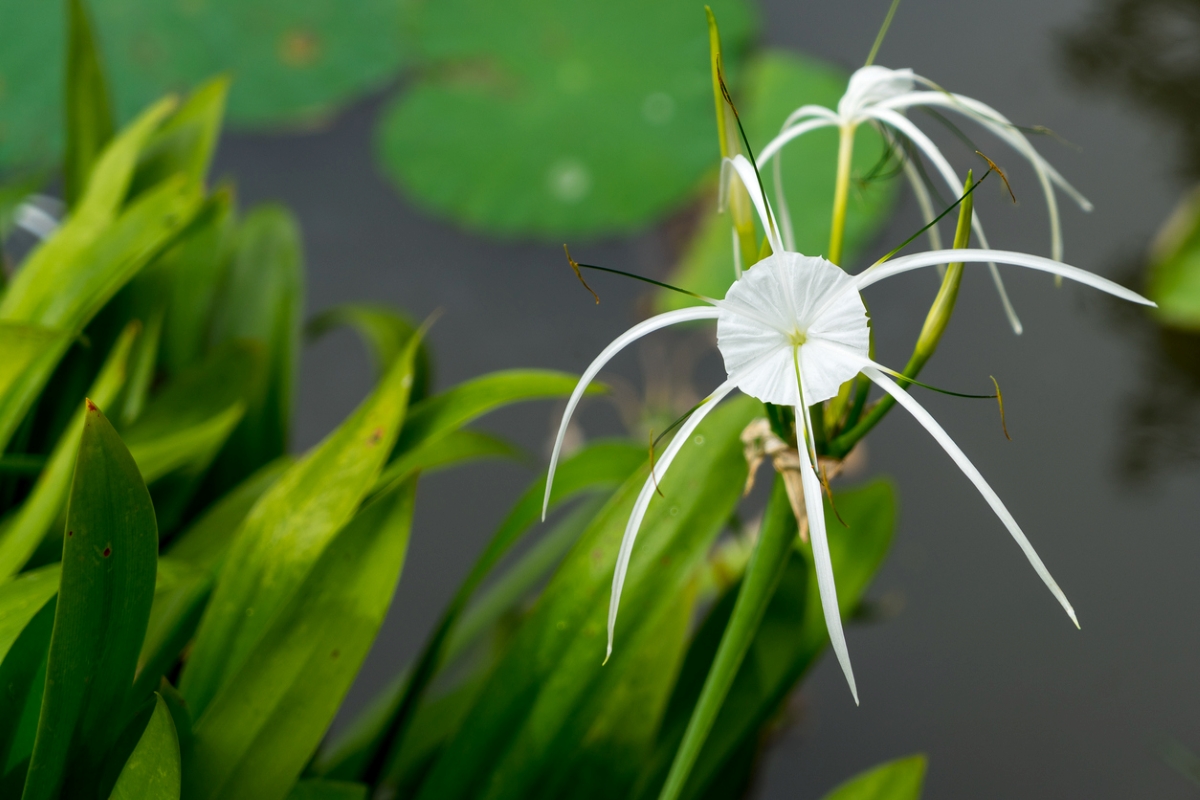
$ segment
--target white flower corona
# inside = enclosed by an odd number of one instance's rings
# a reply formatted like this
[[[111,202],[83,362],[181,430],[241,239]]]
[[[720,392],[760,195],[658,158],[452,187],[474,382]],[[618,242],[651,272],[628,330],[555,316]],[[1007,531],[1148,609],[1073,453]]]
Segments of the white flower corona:
[[[943,108],[966,116],[1012,147],[1031,164],[1037,176],[1047,204],[1051,233],[1051,258],[1061,260],[1063,256],[1061,226],[1054,186],[1064,191],[1085,211],[1091,211],[1091,203],[1068,183],[1036,150],[1021,130],[993,108],[977,100],[947,91],[909,69],[895,70],[879,66],[866,66],[854,72],[836,110],[816,105],[806,105],[793,112],[785,121],[779,134],[765,146],[758,159],[760,166],[774,159],[776,205],[783,223],[783,240],[789,250],[795,247],[782,186],[780,158],[783,146],[795,139],[819,128],[832,127],[851,131],[862,123],[875,123],[890,142],[901,136],[926,156],[951,193],[956,196],[961,188],[961,180],[935,143],[903,113],[913,107]],[[919,171],[909,158],[902,157],[903,167],[927,222],[935,218],[932,203]],[[1009,301],[995,265],[991,263],[990,268],[1007,315],[1015,331],[1021,333],[1021,325]],[[973,229],[982,247],[987,248],[988,243],[977,213],[973,218]],[[929,231],[933,249],[942,247],[935,227]]]
[[[778,249],[746,271],[721,300],[705,300],[710,305],[663,313],[636,325],[611,343],[587,368],[566,406],[549,467],[543,513],[544,518],[555,470],[569,422],[589,383],[617,352],[648,333],[681,322],[716,319],[719,348],[728,377],[683,423],[646,479],[629,518],[615,566],[608,622],[608,650],[611,654],[619,601],[637,534],[655,490],[682,447],[709,412],[735,388],[764,402],[794,407],[803,454],[799,460],[806,506],[811,510],[823,509],[821,483],[816,473],[809,407],[835,396],[842,383],[861,373],[893,397],[931,434],[983,496],[1076,625],[1075,612],[1004,504],[950,437],[918,402],[888,376],[899,374],[870,360],[868,319],[860,291],[885,278],[922,267],[955,262],[1012,264],[1059,275],[1138,304],[1153,305],[1149,300],[1102,277],[1051,259],[1014,252],[983,249],[937,250],[893,259],[852,277],[825,259]],[[809,528],[823,612],[834,650],[857,703],[857,692],[841,623],[823,513],[809,514]],[[739,155],[730,164],[748,188],[766,230],[773,231],[773,219],[752,177],[752,167]]]

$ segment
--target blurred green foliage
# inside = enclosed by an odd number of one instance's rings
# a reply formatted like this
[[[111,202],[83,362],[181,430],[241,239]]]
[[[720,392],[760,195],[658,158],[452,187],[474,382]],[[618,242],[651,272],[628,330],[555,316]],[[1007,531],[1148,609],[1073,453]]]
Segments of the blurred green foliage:
[[[489,411],[516,402],[567,395],[575,377],[536,369],[489,374],[436,393],[422,327],[382,306],[341,306],[303,326],[304,277],[300,229],[282,206],[237,212],[232,186],[208,187],[206,175],[225,111],[226,81],[208,81],[184,99],[158,100],[123,127],[116,123],[86,12],[72,0],[65,175],[71,213],[17,263],[0,299],[0,673],[0,796],[25,798],[294,798],[648,796],[657,795],[744,585],[755,586],[755,618],[739,625],[741,655],[726,673],[727,693],[710,706],[716,724],[686,785],[687,797],[734,798],[744,794],[766,731],[827,641],[809,554],[787,526],[767,526],[784,565],[765,582],[746,563],[756,540],[734,521],[748,470],[739,434],[763,407],[747,397],[718,408],[698,429],[649,510],[626,583],[625,614],[613,659],[602,664],[608,587],[625,521],[649,468],[641,442],[594,442],[563,463],[551,504],[564,513],[540,540],[522,548],[538,521],[544,475],[519,498],[453,599],[419,657],[336,738],[327,738],[331,724],[387,616],[407,556],[418,483],[424,473],[481,458],[524,457],[513,445],[465,426]],[[355,411],[310,452],[292,457],[288,437],[303,329],[313,337],[342,324],[358,330],[378,366],[378,383]],[[879,481],[838,495],[839,511],[852,530],[831,540],[842,609],[852,614],[890,545],[894,522],[894,490]],[[879,800],[916,797],[910,779],[864,779]],[[15,210],[37,183],[20,183],[0,195]],[[791,520],[777,490],[767,519]]]

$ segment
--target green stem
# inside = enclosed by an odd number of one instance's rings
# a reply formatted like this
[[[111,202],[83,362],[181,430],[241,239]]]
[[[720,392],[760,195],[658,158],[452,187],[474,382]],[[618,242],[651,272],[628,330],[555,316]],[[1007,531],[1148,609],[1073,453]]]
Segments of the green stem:
[[[911,357],[902,372],[904,376],[915,379],[923,367],[933,355],[948,324],[955,305],[963,271],[963,263],[959,262],[948,266],[938,293],[929,311]],[[829,455],[834,458],[843,458],[888,412],[896,404],[891,395],[885,395],[854,424],[828,444]],[[962,202],[953,247],[959,249],[968,247],[973,207],[973,197],[967,192]],[[910,384],[906,381],[898,378],[897,382],[903,389]],[[969,171],[965,187],[971,187],[972,175]]]
[[[842,257],[847,203],[848,199],[855,128],[852,124],[840,128],[840,138],[830,243],[827,257],[832,263],[840,265]]]
[[[677,800],[685,789],[688,778],[761,622],[766,609],[785,570],[797,532],[796,522],[781,478],[777,475],[765,514],[759,540],[746,571],[729,621],[658,800]]]

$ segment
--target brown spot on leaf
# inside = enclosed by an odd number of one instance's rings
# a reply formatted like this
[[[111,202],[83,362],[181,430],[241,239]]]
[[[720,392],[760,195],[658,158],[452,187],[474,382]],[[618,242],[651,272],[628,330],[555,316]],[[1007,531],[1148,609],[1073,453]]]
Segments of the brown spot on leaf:
[[[95,412],[98,411],[98,407],[89,399],[91,398],[85,398],[86,409],[91,412]]]
[[[111,547],[106,547],[102,553],[102,556],[106,558],[110,556],[112,552],[112,551]]]
[[[336,649],[331,652],[331,657],[335,659],[339,657],[340,655],[340,650]]]
[[[73,531],[69,530],[67,532],[67,536],[70,537],[74,536],[73,535]]]
[[[377,427],[371,434],[369,438],[369,444],[373,445],[378,444],[382,440],[384,433],[383,427]]]
[[[321,44],[320,40],[316,33],[303,29],[293,29],[284,33],[279,43],[279,58],[285,65],[295,68],[304,67],[310,65],[317,60],[320,54]]]

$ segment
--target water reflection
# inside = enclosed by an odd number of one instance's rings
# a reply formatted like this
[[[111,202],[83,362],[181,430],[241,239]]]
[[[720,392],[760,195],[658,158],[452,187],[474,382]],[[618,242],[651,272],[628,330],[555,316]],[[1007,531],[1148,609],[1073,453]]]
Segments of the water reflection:
[[[1064,60],[1069,72],[1084,86],[1120,94],[1139,107],[1154,114],[1175,128],[1180,138],[1182,172],[1189,178],[1200,178],[1200,0],[1103,0],[1095,5],[1092,12],[1080,28],[1064,33],[1062,41]]]
[[[1154,116],[1178,136],[1178,172],[1188,180],[1200,179],[1200,0],[1100,0],[1079,28],[1062,33],[1062,58],[1068,72],[1084,87],[1117,95],[1135,107]],[[1200,462],[1200,334],[1159,326],[1146,314],[1113,310],[1124,329],[1143,345],[1143,363],[1137,392],[1126,400],[1122,422],[1120,472],[1133,482],[1144,482],[1158,474]],[[1128,266],[1126,284],[1139,290],[1144,286],[1148,259],[1144,256]]]

